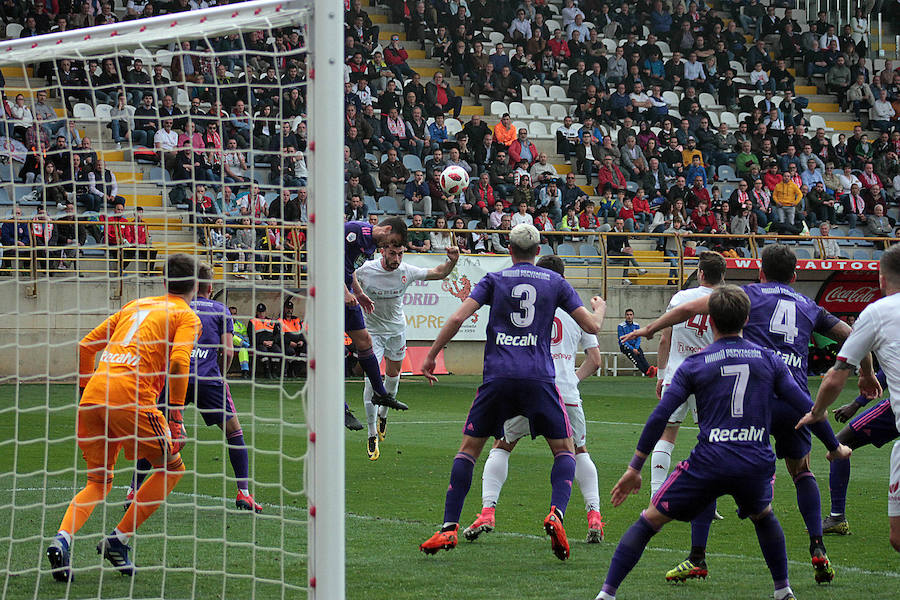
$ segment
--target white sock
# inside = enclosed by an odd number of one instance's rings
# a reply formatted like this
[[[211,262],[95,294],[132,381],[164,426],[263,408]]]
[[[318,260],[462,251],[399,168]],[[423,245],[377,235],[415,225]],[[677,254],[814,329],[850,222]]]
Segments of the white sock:
[[[607,594],[607,593],[601,591],[599,595],[594,599],[597,600],[615,600],[616,596]]]
[[[399,375],[395,377],[385,375],[384,384],[387,392],[396,398],[397,392],[399,387],[400,379]],[[385,406],[378,406],[378,416],[382,418],[386,418],[388,414],[389,408]]]
[[[789,595],[792,595],[793,593],[790,587],[788,586],[774,591],[774,600],[782,600]]]
[[[674,449],[674,443],[661,440],[655,445],[651,458],[651,496],[655,494],[665,481],[668,475],[671,461],[671,455]]]
[[[483,484],[482,499],[483,507],[495,507],[497,503],[500,493],[508,474],[508,464],[510,452],[500,448],[493,448],[489,453],[483,471]]]
[[[600,503],[598,477],[597,469],[591,459],[589,453],[576,453],[575,458],[576,467],[575,470],[575,478],[584,498],[586,509],[588,511],[594,510],[599,511]]]
[[[64,538],[68,545],[71,546],[72,544],[72,535],[68,532],[63,530],[59,530],[57,534],[58,535],[63,538]]]
[[[244,494],[246,495],[250,495],[249,490],[249,488],[244,488],[238,487],[239,492]]]
[[[371,384],[367,379],[365,382],[363,398],[367,419],[367,423],[368,437],[372,437],[376,435],[376,416],[378,407],[376,407],[372,402],[374,394]]]
[[[116,536],[119,542],[123,544],[127,544],[129,540],[129,535],[120,531],[118,527],[111,532]]]

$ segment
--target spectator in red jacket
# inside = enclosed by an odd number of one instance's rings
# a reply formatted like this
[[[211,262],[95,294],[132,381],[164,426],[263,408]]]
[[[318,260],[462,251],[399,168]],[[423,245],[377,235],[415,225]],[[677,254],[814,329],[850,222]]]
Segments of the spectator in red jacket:
[[[508,149],[510,165],[514,167],[518,164],[520,160],[527,160],[527,167],[529,170],[539,156],[536,146],[528,139],[528,133],[526,128],[519,128],[517,139],[512,142]]]
[[[772,162],[763,177],[764,184],[768,188],[770,192],[774,191],[776,185],[782,181],[782,177],[779,172],[777,164]]]
[[[552,54],[555,58],[564,62],[572,55],[568,44],[568,40],[564,37],[561,29],[556,29],[553,33],[553,37],[547,42],[547,46],[551,49]]]
[[[416,72],[407,64],[408,54],[399,41],[399,35],[393,34],[389,45],[384,50],[384,59],[391,71],[400,79],[407,78],[411,78]]]
[[[603,165],[598,171],[598,182],[597,187],[598,195],[601,195],[606,189],[610,189],[615,192],[626,187],[626,180],[620,169],[613,162],[612,156],[608,155],[603,158]]]
[[[102,215],[101,219],[105,222],[105,232],[106,240],[109,246],[129,245],[134,243],[134,233],[133,229],[125,215],[125,205],[121,202],[116,202],[113,215],[108,217]]]
[[[693,231],[699,233],[718,233],[717,228],[718,223],[714,215],[708,211],[708,203],[702,200],[697,207],[692,213],[690,219],[690,226]]]

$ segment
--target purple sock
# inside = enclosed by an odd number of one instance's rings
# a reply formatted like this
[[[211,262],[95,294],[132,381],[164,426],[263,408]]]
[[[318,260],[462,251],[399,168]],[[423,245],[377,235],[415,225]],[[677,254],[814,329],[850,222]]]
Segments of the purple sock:
[[[657,532],[642,514],[636,522],[625,532],[615,550],[602,590],[602,591],[614,596],[621,583],[638,562],[644,549],[651,539]]]
[[[357,358],[372,386],[374,392],[378,395],[386,395],[387,393],[382,380],[379,363],[376,358],[373,349],[369,348],[358,352]]]
[[[821,505],[820,494],[815,477],[809,470],[801,473],[793,480],[796,488],[797,503],[810,537],[821,538],[822,534]]]
[[[132,487],[134,490],[138,490],[142,484],[144,480],[149,474],[152,469],[152,465],[149,460],[142,458],[137,461],[135,467],[135,471],[133,476]]]
[[[846,506],[847,491],[850,477],[851,468],[850,459],[845,460],[832,460],[830,466],[830,478],[829,478],[831,502],[831,510],[832,514],[844,514]]]
[[[772,575],[776,590],[781,589],[788,586],[788,569],[785,540],[783,532],[779,522],[771,510],[765,517],[754,523],[760,547],[765,560]]]
[[[458,452],[454,460],[450,476],[450,482],[446,496],[445,504],[444,523],[458,523],[466,496],[470,488],[475,464],[475,458],[465,452]]]
[[[706,548],[711,524],[714,518],[716,507],[716,502],[714,501],[702,512],[691,521],[691,543],[692,547],[699,547]]]
[[[570,452],[564,451],[555,455],[550,477],[552,489],[551,500],[551,506],[555,506],[558,511],[564,515],[571,495],[572,483],[575,477],[575,470],[576,466],[574,454]]]
[[[247,449],[244,442],[242,430],[240,429],[227,435],[227,444],[229,457],[237,482],[237,487],[242,490],[248,489],[249,463],[249,457]]]

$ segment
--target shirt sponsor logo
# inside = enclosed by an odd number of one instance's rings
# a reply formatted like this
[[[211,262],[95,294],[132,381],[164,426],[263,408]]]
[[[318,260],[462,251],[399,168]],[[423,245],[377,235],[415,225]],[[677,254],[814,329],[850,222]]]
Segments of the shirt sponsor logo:
[[[495,345],[500,346],[509,346],[520,347],[537,346],[538,342],[538,339],[536,335],[532,333],[520,336],[511,335],[501,332],[497,332],[495,341]]]
[[[775,353],[788,367],[793,368],[802,368],[802,358],[796,354],[778,351],[775,351]]]
[[[574,357],[570,354],[562,353],[554,353],[550,356],[553,360],[557,360],[561,359],[567,361],[574,359],[572,358]]]
[[[100,361],[109,364],[122,364],[131,366],[135,366],[139,363],[139,358],[129,352],[119,353],[112,353],[106,350],[104,350],[101,355]]]
[[[748,441],[753,442],[762,442],[767,439],[766,428],[757,428],[752,426],[748,428],[734,428],[730,429],[722,428],[714,428],[709,431],[708,442]]]
[[[745,359],[762,358],[761,350],[749,348],[727,348],[711,354],[710,354],[705,357],[705,363],[708,364],[731,358]]]
[[[206,349],[194,348],[191,353],[191,358],[200,359],[205,359],[209,356],[210,350]]]

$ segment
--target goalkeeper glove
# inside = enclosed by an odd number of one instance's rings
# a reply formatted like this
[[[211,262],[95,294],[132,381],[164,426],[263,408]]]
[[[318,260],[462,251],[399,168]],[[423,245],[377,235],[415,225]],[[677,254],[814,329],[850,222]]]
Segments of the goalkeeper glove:
[[[186,431],[183,422],[183,417],[182,410],[170,409],[168,419],[169,426],[172,443],[172,448],[174,453],[180,452],[185,446],[187,439]]]

